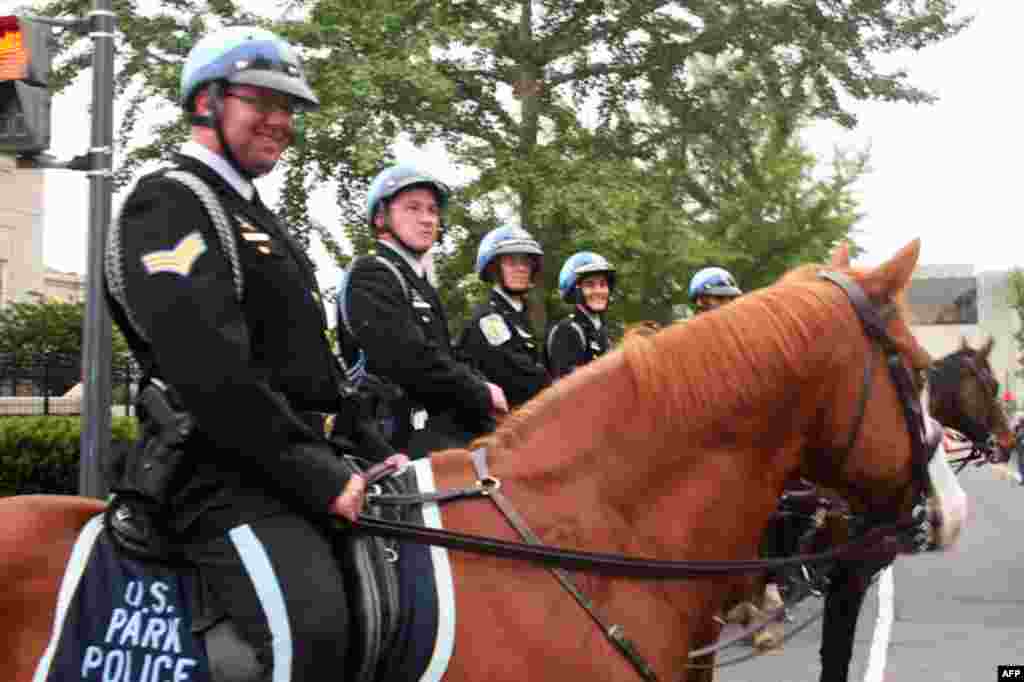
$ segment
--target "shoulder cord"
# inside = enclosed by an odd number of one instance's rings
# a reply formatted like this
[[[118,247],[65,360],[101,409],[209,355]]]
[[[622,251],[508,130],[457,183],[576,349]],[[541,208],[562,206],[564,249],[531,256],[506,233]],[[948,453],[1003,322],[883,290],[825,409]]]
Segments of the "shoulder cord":
[[[343,275],[338,296],[338,309],[341,322],[351,338],[356,340],[347,309],[347,298],[348,286],[357,264],[367,258],[372,258],[385,265],[395,276],[402,288],[405,299],[411,302],[411,297],[407,282],[396,265],[387,259],[376,255],[355,257]],[[358,386],[366,376],[367,355],[364,349],[360,347],[355,361],[351,367],[345,366],[346,379]]]
[[[567,320],[563,320],[553,326],[548,334],[546,345],[549,359],[552,357],[553,343],[554,336],[559,327],[563,325]],[[579,336],[584,351],[586,351],[588,346],[585,333],[580,325],[574,320],[570,318],[566,318],[571,326],[575,329]]]
[[[214,226],[224,252],[230,264],[235,290],[236,300],[241,303],[244,297],[244,281],[234,231],[221,203],[206,183],[194,174],[180,170],[172,170],[163,175],[184,185],[194,193],[204,206]],[[125,288],[123,254],[121,247],[121,213],[119,209],[110,227],[104,263],[105,271],[111,293],[114,298],[122,307],[129,322],[140,337],[148,343],[150,340],[129,306]]]

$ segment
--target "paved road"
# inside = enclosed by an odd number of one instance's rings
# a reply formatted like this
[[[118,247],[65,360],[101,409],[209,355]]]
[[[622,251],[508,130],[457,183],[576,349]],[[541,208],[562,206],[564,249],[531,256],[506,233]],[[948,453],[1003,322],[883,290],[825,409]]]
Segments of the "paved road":
[[[957,546],[948,552],[899,558],[894,568],[894,616],[883,674],[872,682],[995,682],[997,664],[1024,664],[1024,489],[997,477],[993,468],[971,468],[961,474],[961,482],[971,499],[971,518]],[[819,622],[787,642],[784,649],[720,671],[716,679],[720,682],[811,682],[819,679],[818,651],[821,631]],[[859,622],[850,682],[864,681],[878,610],[878,586],[870,591]],[[746,647],[725,650],[722,659],[751,651]],[[820,608],[820,601],[809,600],[805,611]]]

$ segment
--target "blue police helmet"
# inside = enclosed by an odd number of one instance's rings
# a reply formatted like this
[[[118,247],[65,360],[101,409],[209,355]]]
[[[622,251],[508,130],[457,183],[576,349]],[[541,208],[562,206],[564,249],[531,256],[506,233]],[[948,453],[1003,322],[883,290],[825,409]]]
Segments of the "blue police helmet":
[[[689,287],[689,298],[691,302],[701,295],[728,297],[737,297],[743,293],[731,273],[720,267],[707,267],[698,271],[691,280]]]
[[[559,292],[564,302],[573,302],[579,279],[591,274],[604,273],[608,280],[609,291],[613,291],[615,284],[615,268],[603,257],[595,253],[583,251],[575,254],[568,258],[562,267],[559,276]]]
[[[541,271],[542,265],[543,250],[540,245],[529,232],[521,228],[508,226],[503,226],[490,231],[482,240],[479,246],[474,270],[483,281],[490,281],[491,276],[487,267],[501,254],[527,254],[533,256],[534,266],[532,276],[536,276]]]
[[[220,30],[201,39],[189,52],[180,79],[180,103],[187,111],[191,111],[196,93],[203,85],[217,81],[263,87],[292,96],[300,109],[314,109],[319,107],[319,101],[306,80],[300,61],[290,45],[270,31],[257,27],[234,26]]]
[[[410,165],[400,164],[387,168],[378,174],[372,182],[368,193],[367,204],[367,210],[368,222],[372,228],[375,215],[381,203],[391,199],[403,190],[416,186],[424,186],[433,190],[436,196],[438,207],[442,212],[446,209],[450,192],[448,186],[430,174],[422,171]]]

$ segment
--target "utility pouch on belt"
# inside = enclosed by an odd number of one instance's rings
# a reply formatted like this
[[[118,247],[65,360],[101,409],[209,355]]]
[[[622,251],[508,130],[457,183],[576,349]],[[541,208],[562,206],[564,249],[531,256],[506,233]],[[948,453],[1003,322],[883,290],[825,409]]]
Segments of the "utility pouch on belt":
[[[119,491],[138,495],[162,507],[167,505],[182,472],[185,453],[182,447],[194,429],[194,418],[188,413],[174,408],[163,385],[153,381],[140,392],[136,402],[137,412],[144,431],[140,446],[133,457],[128,458]]]

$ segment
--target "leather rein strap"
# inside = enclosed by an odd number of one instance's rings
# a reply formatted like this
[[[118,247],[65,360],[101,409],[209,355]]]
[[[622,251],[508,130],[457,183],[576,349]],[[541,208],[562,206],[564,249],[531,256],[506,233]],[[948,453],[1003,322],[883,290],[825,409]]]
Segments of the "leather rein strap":
[[[652,682],[658,679],[651,665],[640,655],[636,646],[625,634],[624,628],[619,625],[608,625],[597,611],[593,602],[585,595],[572,578],[564,569],[550,565],[548,568],[562,586],[576,601],[598,626],[606,638],[629,662],[643,679]],[[543,545],[542,541],[532,530],[500,489],[500,481],[491,476],[488,468],[485,449],[479,447],[470,454],[478,479],[487,491],[486,495],[490,498],[505,517],[509,524],[517,531],[524,541],[533,545]]]

